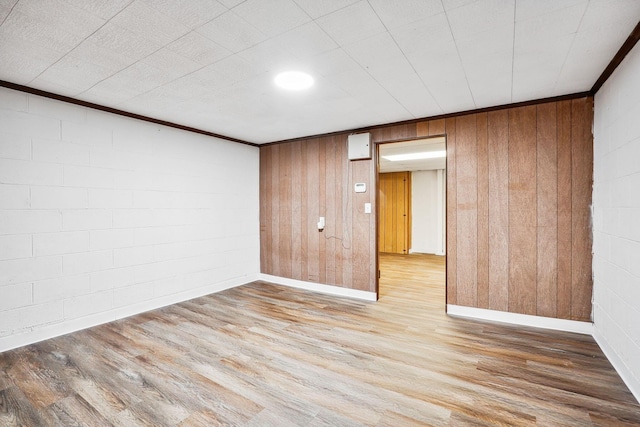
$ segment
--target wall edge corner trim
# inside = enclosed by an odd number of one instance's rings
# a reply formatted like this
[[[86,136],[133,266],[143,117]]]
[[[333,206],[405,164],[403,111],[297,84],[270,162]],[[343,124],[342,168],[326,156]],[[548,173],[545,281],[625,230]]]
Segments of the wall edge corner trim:
[[[611,346],[597,327],[598,326],[594,324],[593,337],[613,367],[635,398],[640,404],[640,379],[636,378],[633,373]]]

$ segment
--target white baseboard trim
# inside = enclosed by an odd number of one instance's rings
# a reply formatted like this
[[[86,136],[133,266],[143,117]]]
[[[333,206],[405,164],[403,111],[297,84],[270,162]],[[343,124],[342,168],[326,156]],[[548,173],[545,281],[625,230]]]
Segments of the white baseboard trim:
[[[607,358],[623,381],[629,389],[638,402],[640,403],[640,379],[636,378],[629,368],[627,366],[620,358],[613,348],[609,344],[608,342],[595,326],[593,329],[593,337]]]
[[[331,285],[309,282],[264,274],[260,274],[260,280],[277,284],[331,295],[351,298],[369,301],[377,301],[377,295],[375,292],[371,292],[346,288]]]
[[[434,249],[432,250],[416,250],[410,249],[409,252],[409,254],[427,254],[440,256],[444,256],[446,254],[445,253]]]
[[[129,306],[121,307],[79,318],[67,320],[39,327],[33,330],[0,338],[0,353],[6,351],[74,332],[120,319],[167,306],[246,284],[260,279],[257,273],[213,284],[158,298]]]
[[[447,304],[447,314],[453,316],[492,321],[522,326],[527,326],[548,329],[591,335],[593,334],[593,324],[589,322],[576,321],[513,313]]]
[[[437,250],[436,249],[426,248],[423,248],[419,249],[411,249],[409,250],[409,254],[437,254]]]

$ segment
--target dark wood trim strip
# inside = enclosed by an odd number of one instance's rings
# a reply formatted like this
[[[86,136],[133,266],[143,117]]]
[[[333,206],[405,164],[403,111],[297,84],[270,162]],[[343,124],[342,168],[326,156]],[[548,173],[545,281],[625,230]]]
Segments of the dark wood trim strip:
[[[452,118],[471,114],[503,110],[506,109],[575,99],[594,95],[593,89],[590,91],[540,99],[489,107],[415,119],[344,130],[271,142],[262,144],[258,144],[187,126],[117,109],[38,89],[6,81],[0,79],[0,86],[19,91],[106,112],[178,129],[256,147],[301,141],[318,138],[369,131],[388,127],[415,124],[419,122]],[[637,25],[634,34],[639,29]]]
[[[139,120],[199,134],[234,142],[252,146],[259,147],[259,144],[254,143],[226,136],[179,124],[121,110],[81,100],[71,97],[61,95],[30,87],[6,81],[0,80],[0,87],[3,87],[64,102],[73,104],[106,112]]]
[[[594,96],[613,73],[627,55],[635,46],[640,39],[640,23],[639,21],[634,29],[618,51],[590,90],[591,95]]]
[[[436,120],[454,118],[467,115],[501,110],[534,105],[552,102],[556,102],[581,98],[591,96],[591,91],[571,94],[514,103],[477,109],[421,118],[364,127],[353,129],[347,129],[333,132],[283,140],[262,144],[259,146],[294,142],[339,135],[363,132],[369,132],[375,129],[379,129],[388,127],[414,124],[419,122]]]

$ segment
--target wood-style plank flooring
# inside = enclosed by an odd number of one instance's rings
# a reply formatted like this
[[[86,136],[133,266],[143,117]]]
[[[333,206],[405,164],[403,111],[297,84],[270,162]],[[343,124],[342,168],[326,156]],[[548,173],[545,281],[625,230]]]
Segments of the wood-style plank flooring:
[[[444,314],[444,258],[424,255],[382,255],[380,259],[381,271],[380,299],[376,304],[334,297],[258,282],[0,354],[0,426],[86,425],[91,426],[203,426],[226,425],[257,426],[402,426],[423,425],[446,426],[585,426],[640,425],[640,407],[590,336],[515,327],[450,318]]]

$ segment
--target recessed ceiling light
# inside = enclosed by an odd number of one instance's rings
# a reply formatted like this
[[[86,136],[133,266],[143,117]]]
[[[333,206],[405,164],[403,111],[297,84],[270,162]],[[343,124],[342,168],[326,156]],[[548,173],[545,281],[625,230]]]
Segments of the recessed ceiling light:
[[[297,91],[304,90],[310,88],[314,84],[314,80],[312,76],[306,73],[298,71],[286,71],[288,72],[283,72],[277,75],[274,80],[275,84],[279,87],[286,90]]]
[[[446,150],[440,151],[434,151],[411,153],[393,155],[381,156],[385,159],[391,161],[396,161],[415,160],[435,158],[441,158],[446,157]]]

